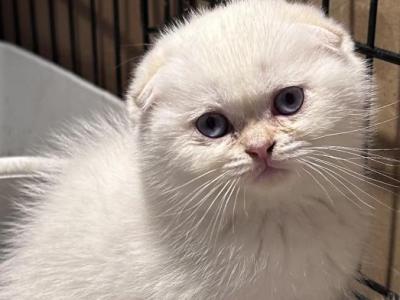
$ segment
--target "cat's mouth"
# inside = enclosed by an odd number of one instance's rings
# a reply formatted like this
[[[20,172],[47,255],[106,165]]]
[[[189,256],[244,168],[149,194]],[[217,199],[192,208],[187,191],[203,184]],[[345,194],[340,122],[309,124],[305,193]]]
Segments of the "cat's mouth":
[[[280,166],[276,164],[273,164],[269,162],[265,162],[265,164],[254,172],[254,178],[257,182],[262,180],[269,179],[273,177],[285,175],[289,172],[289,170]]]

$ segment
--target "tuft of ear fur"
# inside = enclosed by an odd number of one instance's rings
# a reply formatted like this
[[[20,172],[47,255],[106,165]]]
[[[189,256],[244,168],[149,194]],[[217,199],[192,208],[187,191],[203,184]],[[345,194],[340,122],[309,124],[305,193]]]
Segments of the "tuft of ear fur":
[[[308,32],[317,39],[319,39],[320,44],[331,50],[335,50],[336,52],[349,53],[354,50],[354,44],[346,29],[340,24],[333,19],[324,15],[320,8],[313,5],[306,5],[292,1],[295,3],[291,5],[291,10],[287,12],[286,17],[287,21],[297,26],[305,32]]]
[[[130,116],[135,120],[140,115],[142,111],[147,110],[151,106],[153,93],[153,84],[155,80],[157,72],[162,68],[166,61],[166,58],[162,47],[155,47],[148,52],[135,70],[133,76],[133,78],[126,94],[126,99]]]
[[[323,26],[311,24],[296,24],[298,30],[302,30],[303,32],[307,32],[310,36],[310,38],[315,39],[322,48],[330,50],[337,53],[347,53],[352,52],[354,47],[353,43],[351,39],[345,31],[341,27],[331,26]]]
[[[166,65],[168,58],[170,58],[172,53],[179,47],[179,39],[174,34],[185,25],[208,11],[206,8],[201,8],[192,11],[181,21],[176,21],[167,28],[165,28],[158,39],[153,45],[151,50],[146,53],[142,60],[134,70],[130,85],[125,95],[130,117],[135,120],[140,116],[142,112],[150,108],[154,99],[154,85],[158,73],[162,67]]]
[[[333,50],[340,50],[341,48],[343,38],[341,33],[337,31],[330,30],[327,28],[315,25],[305,24],[296,24],[296,26],[298,30],[302,30],[306,32],[316,39],[317,39],[319,43],[325,47],[326,47]]]

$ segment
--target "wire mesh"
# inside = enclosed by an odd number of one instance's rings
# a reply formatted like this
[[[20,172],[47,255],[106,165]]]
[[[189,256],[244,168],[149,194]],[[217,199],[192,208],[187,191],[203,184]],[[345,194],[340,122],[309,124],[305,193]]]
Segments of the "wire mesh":
[[[367,39],[365,43],[359,41],[355,42],[356,50],[367,58],[372,68],[375,58],[396,65],[400,65],[400,54],[387,49],[380,48],[375,46],[376,35],[377,15],[379,8],[379,0],[370,0],[367,34]],[[118,96],[122,96],[123,86],[123,81],[121,67],[121,41],[120,0],[112,0],[112,32],[114,59],[114,78],[116,88],[115,92]],[[82,75],[78,62],[78,33],[76,29],[76,5],[80,3],[75,0],[67,0],[69,42],[71,67],[73,72]],[[97,6],[99,2],[95,0],[90,0],[88,8],[91,32],[92,66],[94,84],[99,84],[99,64],[98,39],[97,34],[100,24],[97,15]],[[184,16],[190,9],[197,8],[202,0],[163,0],[163,6],[164,24],[168,24],[175,18]],[[148,50],[153,35],[159,32],[160,26],[150,25],[149,14],[151,7],[148,0],[140,0],[140,21],[144,52]],[[400,300],[399,296],[388,288],[392,285],[393,269],[388,267],[385,286],[371,279],[362,276],[360,282],[388,300]],[[56,16],[54,5],[54,0],[48,0],[47,4],[48,14],[48,27],[50,31],[51,58],[55,63],[59,63],[59,54]],[[35,0],[29,0],[28,6],[30,22],[30,32],[32,43],[31,51],[40,54],[40,50],[38,26],[37,6]],[[22,44],[20,12],[21,8],[18,0],[12,0],[13,42],[18,45]],[[395,206],[390,224],[391,232],[388,258],[390,267],[394,263],[396,228],[398,223],[396,211],[398,210],[397,201],[394,201]],[[0,0],[0,40],[5,39],[5,29],[4,2]],[[322,0],[320,8],[329,16],[331,5],[335,0]],[[226,3],[226,0],[208,0],[208,6],[213,7]],[[367,300],[363,294],[355,293],[356,298],[360,300]],[[177,3],[173,14],[173,3]]]

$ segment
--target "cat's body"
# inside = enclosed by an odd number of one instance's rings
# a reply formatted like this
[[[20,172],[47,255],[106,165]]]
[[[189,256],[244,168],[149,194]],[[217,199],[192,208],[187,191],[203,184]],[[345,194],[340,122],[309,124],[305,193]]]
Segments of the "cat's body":
[[[139,67],[129,94],[130,112],[116,117],[111,123],[100,121],[85,125],[77,138],[63,138],[64,150],[56,158],[65,161],[56,172],[48,175],[48,182],[40,185],[36,202],[23,208],[27,215],[21,225],[15,227],[8,259],[0,265],[0,299],[197,299],[336,300],[351,296],[348,286],[356,274],[367,223],[365,206],[347,191],[327,184],[331,175],[316,167],[302,168],[307,152],[328,145],[362,148],[366,138],[366,130],[357,130],[350,135],[335,135],[339,132],[363,127],[366,113],[362,114],[370,91],[363,63],[354,56],[348,36],[338,25],[325,19],[313,8],[300,5],[296,7],[283,2],[254,0],[246,2],[238,1],[231,5],[193,18],[189,24],[163,37]],[[269,100],[277,89],[297,85],[303,86],[305,95],[304,105],[298,116],[282,117],[269,114]],[[225,112],[236,132],[219,139],[206,139],[190,126],[200,113],[211,109]],[[253,152],[251,158],[242,146],[263,139],[264,134],[274,138],[272,162],[289,171],[270,172],[254,180],[253,172],[258,171]],[[363,165],[350,165],[350,171],[361,174]]]
[[[11,270],[11,278],[16,281],[1,292],[3,299],[288,299],[325,299],[321,295],[340,295],[353,274],[360,250],[361,218],[356,214],[343,212],[352,205],[337,206],[333,208],[316,199],[301,199],[302,195],[291,191],[278,200],[288,202],[303,202],[265,211],[251,206],[251,202],[247,202],[246,213],[237,218],[234,230],[230,224],[222,233],[218,242],[212,241],[208,245],[201,241],[189,240],[187,226],[179,228],[180,232],[174,232],[173,227],[178,227],[186,217],[168,219],[163,222],[157,216],[160,212],[155,209],[150,209],[142,190],[135,152],[136,146],[131,139],[133,132],[128,128],[126,120],[119,125],[103,123],[96,128],[102,132],[91,132],[91,138],[104,136],[87,148],[74,153],[55,183],[55,187],[45,188],[43,199],[40,204],[29,210],[34,222],[14,235],[18,250],[13,250],[13,258],[2,265],[2,272]],[[314,183],[301,188],[308,194],[323,196]],[[188,191],[195,189],[197,185],[189,185]],[[205,228],[212,221],[210,214],[210,221],[204,222]],[[77,148],[79,144],[71,144],[71,148]]]

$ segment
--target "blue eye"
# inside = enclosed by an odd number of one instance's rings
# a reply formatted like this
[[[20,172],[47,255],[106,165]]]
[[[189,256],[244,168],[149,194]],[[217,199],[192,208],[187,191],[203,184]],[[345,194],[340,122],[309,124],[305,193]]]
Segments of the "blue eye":
[[[225,116],[221,114],[211,112],[213,113],[206,113],[202,115],[198,118],[196,122],[196,126],[199,132],[205,136],[211,138],[219,138],[227,134],[230,130],[231,126],[229,122]]]
[[[281,90],[274,100],[274,107],[277,114],[284,115],[291,115],[297,113],[301,107],[303,103],[304,99],[304,93],[302,88],[294,86],[288,87]]]

